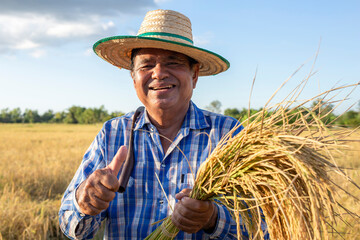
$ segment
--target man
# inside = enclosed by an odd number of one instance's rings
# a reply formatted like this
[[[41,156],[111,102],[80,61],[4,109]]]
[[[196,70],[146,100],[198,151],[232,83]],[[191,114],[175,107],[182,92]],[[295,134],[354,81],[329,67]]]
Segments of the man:
[[[199,109],[191,100],[193,90],[196,86],[199,76],[213,75],[227,70],[229,66],[228,61],[215,53],[193,46],[190,20],[180,13],[166,10],[155,10],[147,13],[137,36],[120,36],[108,38],[98,41],[94,46],[95,53],[117,67],[129,69],[137,95],[146,108],[136,118],[130,113],[106,122],[86,153],[80,166],[64,195],[59,213],[61,230],[70,238],[81,239],[93,237],[102,222],[106,218],[105,239],[143,239],[161,223],[154,224],[172,213],[172,221],[180,230],[177,239],[236,239],[236,226],[229,212],[222,206],[211,202],[192,199],[188,197],[194,181],[192,172],[196,173],[198,168],[225,134],[238,125],[235,119]],[[129,139],[133,129],[133,147],[134,167],[129,170],[131,174],[124,193],[117,193],[119,186],[118,178],[125,170],[122,165],[127,155],[127,147],[131,146]],[[131,127],[133,120],[135,125]]]

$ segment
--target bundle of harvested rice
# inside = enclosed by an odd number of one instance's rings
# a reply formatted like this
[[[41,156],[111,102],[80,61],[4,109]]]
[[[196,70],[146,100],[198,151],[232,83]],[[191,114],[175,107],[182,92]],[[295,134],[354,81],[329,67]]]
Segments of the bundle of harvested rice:
[[[329,113],[321,113],[325,105],[331,103],[324,98],[330,93],[350,86],[332,89],[313,98],[294,104],[303,87],[301,83],[291,95],[281,103],[271,107],[266,107],[242,123],[245,127],[241,132],[235,135],[233,130],[219,143],[211,154],[198,170],[195,182],[190,197],[199,200],[209,200],[227,206],[237,224],[238,239],[242,239],[241,223],[247,230],[251,239],[264,239],[264,233],[261,224],[264,220],[267,225],[267,231],[271,239],[328,239],[330,230],[335,223],[337,218],[341,218],[339,213],[344,210],[334,197],[334,190],[338,186],[329,176],[329,172],[336,172],[355,185],[336,164],[332,155],[333,151],[342,146],[341,139],[348,135],[349,130],[332,132],[328,130],[327,125],[322,121]],[[172,223],[170,215],[147,239],[173,239],[179,231]],[[318,104],[309,109],[304,107],[308,102],[321,98]]]

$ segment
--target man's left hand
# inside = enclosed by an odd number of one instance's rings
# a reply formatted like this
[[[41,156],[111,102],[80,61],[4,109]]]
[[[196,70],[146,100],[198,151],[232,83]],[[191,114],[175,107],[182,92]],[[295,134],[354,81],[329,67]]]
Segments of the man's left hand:
[[[181,230],[188,233],[194,233],[199,231],[202,229],[208,232],[212,232],[216,225],[218,210],[214,203],[207,201],[198,200],[190,198],[189,195],[192,189],[184,189],[179,193],[174,196],[179,200],[175,205],[174,210],[172,216],[172,220],[173,224]]]

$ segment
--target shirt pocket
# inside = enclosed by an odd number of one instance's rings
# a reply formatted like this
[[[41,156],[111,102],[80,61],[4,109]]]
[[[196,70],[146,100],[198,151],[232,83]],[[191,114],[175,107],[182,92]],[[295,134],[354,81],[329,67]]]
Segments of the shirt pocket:
[[[181,174],[180,175],[180,179],[179,183],[180,181],[179,191],[184,190],[182,189],[188,188],[192,189],[194,185],[194,177],[192,173],[183,173]]]

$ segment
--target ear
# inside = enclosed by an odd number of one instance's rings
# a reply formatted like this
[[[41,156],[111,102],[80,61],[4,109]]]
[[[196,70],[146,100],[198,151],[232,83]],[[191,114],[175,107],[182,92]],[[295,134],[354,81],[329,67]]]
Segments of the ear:
[[[198,81],[199,73],[199,63],[198,63],[194,65],[193,68],[192,80],[193,82],[193,89],[197,88],[196,87],[197,81]]]

